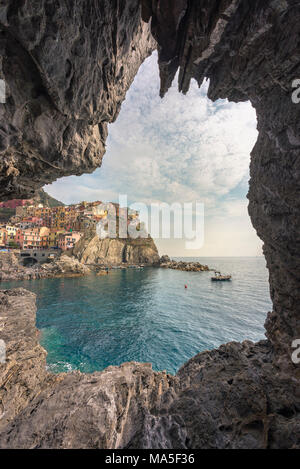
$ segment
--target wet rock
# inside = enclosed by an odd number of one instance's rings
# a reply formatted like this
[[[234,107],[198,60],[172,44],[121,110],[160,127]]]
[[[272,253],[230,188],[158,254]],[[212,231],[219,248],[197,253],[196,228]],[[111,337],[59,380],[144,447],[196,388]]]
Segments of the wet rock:
[[[171,260],[169,256],[167,255],[163,255],[162,257],[161,255],[160,262],[161,264],[165,264],[170,262]]]
[[[84,265],[77,259],[63,254],[58,259],[53,262],[40,265],[36,265],[32,267],[24,267],[14,253],[10,252],[6,253],[0,253],[0,264],[1,268],[0,273],[0,281],[13,281],[20,280],[50,278],[87,275],[91,273],[90,269]]]

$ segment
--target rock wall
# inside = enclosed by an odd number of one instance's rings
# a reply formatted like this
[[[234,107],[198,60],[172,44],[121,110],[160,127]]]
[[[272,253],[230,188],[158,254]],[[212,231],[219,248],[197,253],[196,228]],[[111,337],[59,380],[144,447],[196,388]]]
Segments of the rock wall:
[[[106,239],[100,239],[93,229],[85,234],[76,244],[71,253],[74,256],[83,264],[89,264],[118,265],[124,262],[130,264],[143,264],[154,265],[159,264],[160,260],[157,248],[152,238],[143,238],[133,239],[129,238],[125,239],[118,238],[114,239],[104,238]]]

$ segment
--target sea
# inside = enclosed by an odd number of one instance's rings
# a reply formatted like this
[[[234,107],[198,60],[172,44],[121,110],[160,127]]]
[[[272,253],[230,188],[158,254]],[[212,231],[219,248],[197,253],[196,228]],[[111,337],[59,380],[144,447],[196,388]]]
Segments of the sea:
[[[84,277],[2,282],[0,288],[23,287],[37,294],[37,326],[40,331],[40,343],[47,351],[47,367],[55,373],[76,370],[89,373],[102,370],[110,365],[119,365],[124,362],[133,361],[152,363],[153,369],[175,374],[185,362],[200,352],[210,350],[230,341],[258,341],[265,338],[264,324],[267,313],[272,309],[269,291],[268,273],[264,257],[204,258],[182,259],[198,261],[224,273],[232,275],[232,282],[211,282],[212,272],[188,272],[150,267],[139,269],[114,270],[105,276],[92,275]]]

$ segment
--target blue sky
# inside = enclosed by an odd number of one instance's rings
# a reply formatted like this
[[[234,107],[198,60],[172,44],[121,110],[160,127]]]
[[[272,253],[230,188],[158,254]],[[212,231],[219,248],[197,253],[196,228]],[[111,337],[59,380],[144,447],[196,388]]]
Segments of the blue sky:
[[[67,203],[88,200],[118,201],[119,194],[127,194],[129,202],[159,203],[190,202],[201,201],[205,207],[205,241],[202,249],[195,251],[186,251],[184,240],[157,240],[160,252],[175,256],[261,256],[261,243],[251,225],[247,211],[247,200],[250,154],[257,137],[255,112],[249,103],[231,103],[221,100],[214,103],[207,99],[207,82],[200,89],[194,81],[187,96],[178,93],[176,81],[163,100],[159,97],[159,81],[156,52],[142,66],[133,84],[128,92],[117,121],[109,126],[109,136],[107,142],[107,151],[101,168],[90,175],[76,176],[61,179],[45,188],[49,194]]]

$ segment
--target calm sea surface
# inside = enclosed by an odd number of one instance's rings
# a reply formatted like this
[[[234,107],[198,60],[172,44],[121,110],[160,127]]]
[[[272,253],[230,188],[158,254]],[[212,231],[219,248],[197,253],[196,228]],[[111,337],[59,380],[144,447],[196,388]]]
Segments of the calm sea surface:
[[[118,365],[126,361],[152,362],[154,369],[175,373],[182,364],[199,352],[217,347],[223,343],[234,340],[239,341],[246,339],[256,341],[264,338],[264,323],[267,312],[271,309],[267,272],[264,258],[198,258],[199,261],[233,276],[233,282],[218,283],[211,281],[212,272],[194,273],[153,268],[120,270],[116,270],[106,276],[93,276],[65,279],[54,279],[1,283],[1,288],[23,287],[37,294],[37,327],[42,331],[41,342],[48,352],[47,361],[50,369],[55,372],[79,369],[85,372],[101,370],[110,365]],[[189,289],[183,288],[186,283]]]

